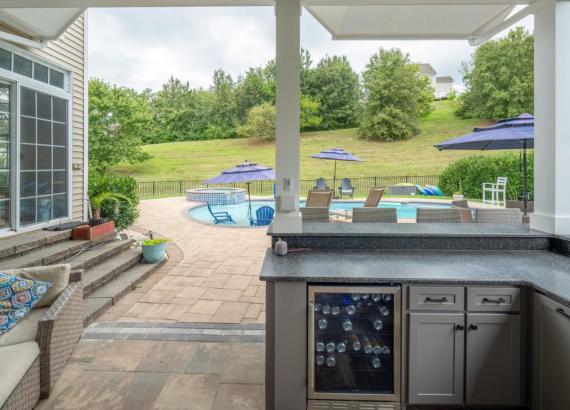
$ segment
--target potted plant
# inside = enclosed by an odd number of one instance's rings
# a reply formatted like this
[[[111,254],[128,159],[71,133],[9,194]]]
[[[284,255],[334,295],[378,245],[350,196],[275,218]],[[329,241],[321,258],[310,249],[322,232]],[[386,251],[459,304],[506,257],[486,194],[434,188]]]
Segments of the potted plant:
[[[166,258],[166,245],[168,241],[167,239],[149,239],[142,242],[142,248],[143,258],[146,263],[158,263]]]
[[[464,195],[462,189],[462,184],[460,179],[459,182],[459,189],[453,193],[453,200],[455,201],[459,201],[464,199]]]
[[[101,210],[104,203],[111,201],[115,203],[114,213],[118,215],[120,201],[122,200],[130,203],[130,199],[122,194],[111,192],[103,192],[89,198],[92,210],[92,218],[89,219],[88,225],[84,225],[74,228],[72,232],[73,239],[78,240],[93,240],[112,234],[115,230],[115,224],[113,220],[109,220],[101,217]]]

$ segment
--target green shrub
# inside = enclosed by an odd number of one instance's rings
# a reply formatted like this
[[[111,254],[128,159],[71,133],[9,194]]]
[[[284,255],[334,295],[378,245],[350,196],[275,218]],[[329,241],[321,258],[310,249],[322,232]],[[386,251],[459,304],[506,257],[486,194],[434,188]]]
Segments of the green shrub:
[[[505,176],[508,178],[507,189],[507,199],[518,200],[522,199],[523,189],[523,174],[521,166],[520,153],[514,151],[490,156],[476,155],[457,160],[446,168],[439,177],[439,186],[445,194],[449,196],[460,191],[469,198],[476,199],[482,198],[482,184],[486,182],[495,182],[498,176]],[[528,164],[529,198],[533,199],[534,157],[531,151],[528,156]]]
[[[254,138],[263,142],[275,141],[275,135],[276,111],[274,106],[268,103],[265,103],[251,108],[247,115],[246,123],[238,128],[238,136],[245,138]]]
[[[411,116],[392,106],[389,106],[382,109],[377,113],[373,115],[363,117],[358,133],[359,138],[378,140],[392,142],[406,139],[410,136],[419,132],[415,122]]]
[[[144,240],[142,243],[143,246],[150,246],[162,244],[168,242],[168,239],[147,239],[149,240]]]
[[[139,201],[136,181],[130,177],[122,177],[106,174],[99,174],[92,171],[89,176],[89,182],[88,193],[89,197],[93,197],[105,192],[111,192],[121,194],[130,200],[120,201],[118,216],[114,216],[114,201],[108,201],[102,204],[101,211],[102,217],[113,219],[120,230],[126,228],[132,224],[138,216],[137,206]]]

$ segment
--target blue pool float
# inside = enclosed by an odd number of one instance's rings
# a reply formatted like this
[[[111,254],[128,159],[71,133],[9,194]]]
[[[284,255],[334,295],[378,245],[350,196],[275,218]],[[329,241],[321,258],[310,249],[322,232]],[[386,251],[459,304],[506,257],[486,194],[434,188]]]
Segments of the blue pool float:
[[[423,187],[420,192],[421,192],[421,194],[429,196],[434,196],[435,194],[433,190],[426,186],[427,187]]]
[[[429,188],[433,193],[433,195],[438,196],[444,196],[444,195],[443,191],[439,188],[435,186],[429,186],[429,185],[425,188]]]

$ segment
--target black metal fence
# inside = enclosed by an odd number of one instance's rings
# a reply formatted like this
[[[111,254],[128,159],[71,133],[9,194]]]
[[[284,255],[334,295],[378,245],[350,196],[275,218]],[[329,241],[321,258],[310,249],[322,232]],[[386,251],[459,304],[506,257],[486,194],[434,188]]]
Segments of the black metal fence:
[[[137,181],[138,192],[141,199],[165,197],[182,196],[186,194],[186,190],[194,188],[217,187],[246,188],[246,183],[221,184],[223,185],[211,184],[206,185],[203,180],[166,180],[162,181]],[[364,177],[350,178],[355,189],[355,195],[365,197],[370,189],[374,187],[385,187],[402,183],[409,183],[423,186],[437,184],[438,176],[385,176],[381,177]],[[274,181],[251,181],[250,185],[251,195],[273,195],[274,189]],[[302,195],[315,187],[315,180],[300,180],[300,191]],[[340,185],[340,180],[336,180],[336,187],[333,186],[333,179],[326,179],[326,185],[337,190]]]

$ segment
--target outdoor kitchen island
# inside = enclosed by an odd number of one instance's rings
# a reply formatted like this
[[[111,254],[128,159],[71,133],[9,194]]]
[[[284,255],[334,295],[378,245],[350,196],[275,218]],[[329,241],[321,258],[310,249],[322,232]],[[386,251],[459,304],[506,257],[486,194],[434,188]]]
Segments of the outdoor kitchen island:
[[[570,248],[568,238],[558,238],[517,226],[408,226],[398,231],[397,227],[378,224],[356,227],[349,224],[314,224],[304,224],[302,234],[276,235],[290,243],[289,255],[281,257],[267,250],[260,278],[267,282],[266,408],[282,410],[313,409],[373,409],[522,408],[548,410],[570,410]]]

